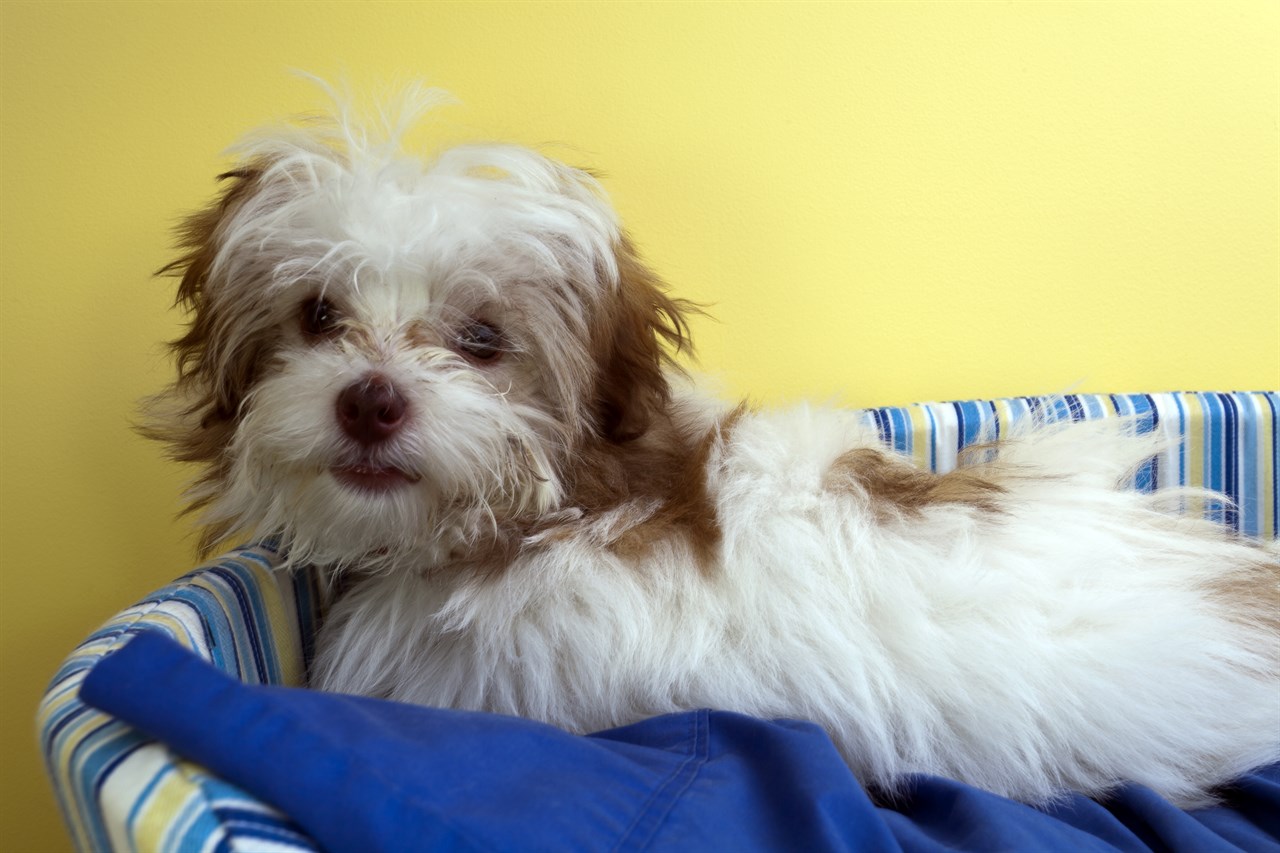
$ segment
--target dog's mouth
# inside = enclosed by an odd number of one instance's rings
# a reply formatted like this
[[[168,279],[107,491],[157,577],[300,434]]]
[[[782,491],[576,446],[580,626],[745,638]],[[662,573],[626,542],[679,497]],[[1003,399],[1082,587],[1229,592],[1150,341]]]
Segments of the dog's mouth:
[[[343,466],[334,466],[330,470],[335,479],[341,484],[349,488],[367,493],[380,494],[417,483],[421,479],[419,475],[413,474],[392,466],[381,466],[370,464],[355,464]]]

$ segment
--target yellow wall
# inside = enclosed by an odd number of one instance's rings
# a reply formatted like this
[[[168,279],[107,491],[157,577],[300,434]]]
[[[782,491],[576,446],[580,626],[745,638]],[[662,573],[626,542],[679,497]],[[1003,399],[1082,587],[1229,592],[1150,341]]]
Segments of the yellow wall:
[[[181,318],[169,310],[170,283],[147,277],[166,260],[169,224],[210,194],[223,147],[247,128],[324,102],[314,88],[285,72],[294,67],[367,85],[419,77],[452,90],[465,103],[440,114],[449,135],[559,143],[568,158],[599,169],[637,240],[679,294],[713,304],[717,322],[697,322],[704,368],[724,376],[728,389],[771,401],[812,395],[860,405],[1081,389],[1280,388],[1277,179],[1280,4],[1233,2],[747,4],[24,3],[2,4],[2,442],[3,603],[2,846],[19,852],[65,846],[36,758],[30,719],[40,690],[62,656],[103,618],[187,568],[193,545],[173,516],[184,475],[128,430],[135,400],[163,384],[169,369],[159,342],[174,336]]]

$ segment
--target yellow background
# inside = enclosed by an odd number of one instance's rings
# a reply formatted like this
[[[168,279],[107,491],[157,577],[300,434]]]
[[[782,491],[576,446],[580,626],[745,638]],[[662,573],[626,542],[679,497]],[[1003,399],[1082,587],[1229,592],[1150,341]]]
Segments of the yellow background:
[[[170,371],[161,343],[178,332],[169,282],[148,277],[167,260],[171,222],[212,194],[223,148],[245,129],[325,103],[315,87],[286,72],[294,67],[369,88],[419,77],[451,90],[463,103],[438,113],[439,139],[493,138],[551,145],[560,156],[599,170],[639,245],[679,294],[712,304],[716,320],[695,323],[704,369],[723,376],[728,391],[772,401],[811,396],[862,405],[1053,391],[1280,388],[1280,297],[1277,212],[1280,3],[1251,3],[568,3],[2,3],[2,350],[3,695],[0,846],[17,852],[66,846],[38,761],[30,723],[39,692],[63,655],[101,620],[186,569],[193,556],[186,523],[173,519],[185,473],[129,431],[135,400],[163,385]]]

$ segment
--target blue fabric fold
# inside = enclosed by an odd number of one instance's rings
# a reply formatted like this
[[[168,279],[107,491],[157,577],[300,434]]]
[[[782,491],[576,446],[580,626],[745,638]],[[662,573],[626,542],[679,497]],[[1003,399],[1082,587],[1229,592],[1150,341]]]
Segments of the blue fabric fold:
[[[218,671],[158,632],[143,632],[98,663],[81,686],[81,699],[139,729],[288,814],[328,851],[358,853],[427,850],[664,850],[1055,851],[1280,851],[1280,766],[1265,768],[1242,779],[1220,807],[1184,813],[1141,787],[1126,787],[1101,804],[1077,795],[1045,809],[1032,808],[946,779],[919,777],[889,806],[877,804],[852,776],[823,731],[808,722],[760,720],[733,713],[705,710],[668,715],[588,736],[576,736],[536,722],[490,714],[446,710],[291,688],[244,685]]]

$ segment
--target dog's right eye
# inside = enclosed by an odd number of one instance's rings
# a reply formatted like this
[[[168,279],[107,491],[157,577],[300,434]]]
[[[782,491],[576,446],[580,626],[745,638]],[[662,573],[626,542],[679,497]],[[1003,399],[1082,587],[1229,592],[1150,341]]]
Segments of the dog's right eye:
[[[301,330],[304,334],[311,337],[328,337],[337,331],[341,317],[337,309],[329,300],[318,297],[314,297],[305,301],[302,305],[300,311]]]

